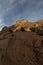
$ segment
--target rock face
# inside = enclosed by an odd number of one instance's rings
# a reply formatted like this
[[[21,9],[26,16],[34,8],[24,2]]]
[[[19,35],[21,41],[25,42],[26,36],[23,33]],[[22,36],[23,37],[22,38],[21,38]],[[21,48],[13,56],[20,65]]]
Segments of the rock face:
[[[35,28],[39,27],[43,25],[43,20],[40,20],[36,22],[30,22],[26,20],[22,19],[24,20],[19,20],[13,23],[15,24],[13,24],[15,27],[16,28],[12,31],[16,32],[17,30],[21,30],[21,28],[24,28],[25,31],[31,31],[30,27],[31,28]]]
[[[12,31],[16,32],[17,30],[21,30],[21,28],[24,28],[25,31],[32,31],[30,29],[31,23],[26,20],[22,19],[24,20],[19,20],[13,23],[15,24],[13,24],[16,28]]]
[[[0,33],[0,65],[43,65],[43,36],[39,36],[37,33],[33,32],[28,32],[22,31],[14,32],[10,31],[14,28],[13,26],[9,28],[8,27],[4,27]]]

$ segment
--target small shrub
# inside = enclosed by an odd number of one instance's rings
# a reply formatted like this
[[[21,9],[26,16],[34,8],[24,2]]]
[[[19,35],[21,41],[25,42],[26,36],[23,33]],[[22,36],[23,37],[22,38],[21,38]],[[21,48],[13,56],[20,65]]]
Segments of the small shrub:
[[[37,32],[38,31],[38,27],[35,28],[31,27],[30,30],[34,32]]]

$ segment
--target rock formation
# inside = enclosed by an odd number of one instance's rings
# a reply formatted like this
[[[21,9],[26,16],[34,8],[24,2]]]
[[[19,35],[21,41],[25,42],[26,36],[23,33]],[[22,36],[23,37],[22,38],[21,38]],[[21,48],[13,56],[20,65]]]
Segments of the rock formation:
[[[15,30],[13,30],[14,32],[18,30],[21,30],[22,27],[25,31],[31,31],[30,27],[31,28],[36,28],[42,26],[43,22],[43,20],[40,20],[36,22],[27,22],[29,21],[22,19],[24,20],[19,20],[15,22],[14,23],[13,25],[15,26]]]
[[[9,27],[5,26],[2,30],[1,32],[0,30],[0,65],[43,65],[43,36],[39,35],[35,32],[29,31],[28,32],[20,30],[16,32],[11,31],[14,30],[16,27],[13,25]]]

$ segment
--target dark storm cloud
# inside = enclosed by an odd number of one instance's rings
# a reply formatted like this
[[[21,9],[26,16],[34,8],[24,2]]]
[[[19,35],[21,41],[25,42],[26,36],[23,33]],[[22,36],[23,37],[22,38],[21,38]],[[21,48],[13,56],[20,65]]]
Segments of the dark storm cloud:
[[[19,19],[26,19],[30,21],[35,21],[39,19],[43,19],[43,0],[0,0],[0,17],[1,25],[0,26],[4,26],[6,24],[7,25],[11,25],[13,21],[15,21]]]

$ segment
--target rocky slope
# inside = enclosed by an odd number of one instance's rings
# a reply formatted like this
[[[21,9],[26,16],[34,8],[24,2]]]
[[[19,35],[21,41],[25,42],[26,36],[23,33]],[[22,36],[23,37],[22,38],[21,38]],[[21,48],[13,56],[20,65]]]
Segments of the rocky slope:
[[[12,26],[10,27],[4,27],[0,33],[0,65],[43,65],[43,36],[38,35],[36,32],[31,32],[33,31],[28,32],[21,30],[22,31],[12,32],[12,30],[16,27]]]

